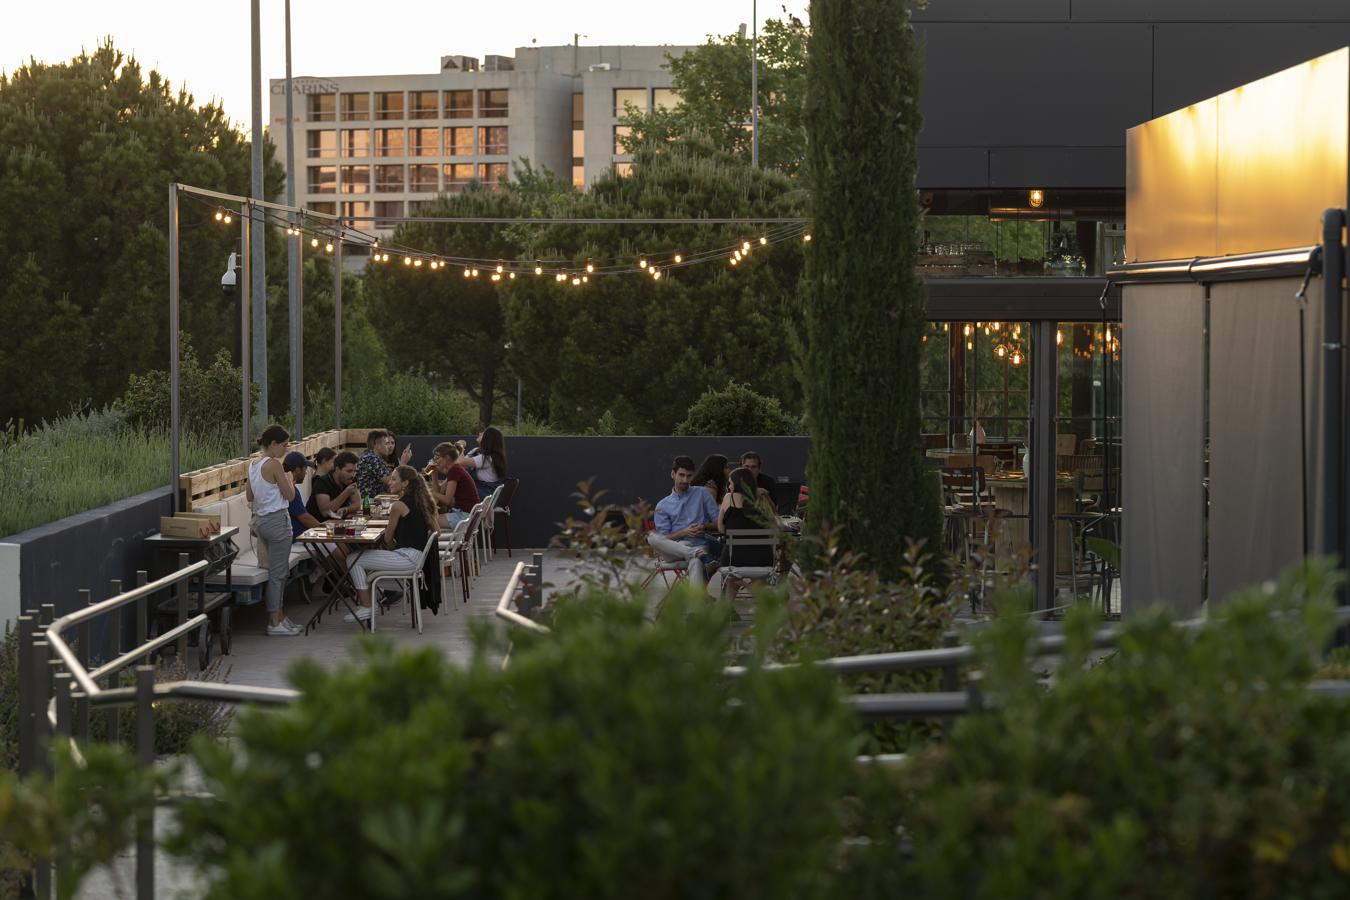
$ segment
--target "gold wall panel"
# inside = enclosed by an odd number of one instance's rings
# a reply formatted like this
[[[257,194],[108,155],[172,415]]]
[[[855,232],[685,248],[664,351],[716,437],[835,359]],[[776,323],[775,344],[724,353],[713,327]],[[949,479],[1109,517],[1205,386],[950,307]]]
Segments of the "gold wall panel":
[[[1350,48],[1344,48],[1143,124],[1127,131],[1127,261],[1134,262],[1234,254],[1306,246],[1320,241],[1320,215],[1325,208],[1346,206],[1350,164]]]

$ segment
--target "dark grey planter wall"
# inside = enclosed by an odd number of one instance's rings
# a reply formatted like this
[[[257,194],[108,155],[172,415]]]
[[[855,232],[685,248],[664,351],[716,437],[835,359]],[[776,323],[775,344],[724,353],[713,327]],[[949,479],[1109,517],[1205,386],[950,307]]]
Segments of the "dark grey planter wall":
[[[122,579],[124,586],[133,586],[137,569],[149,569],[150,559],[142,539],[158,532],[160,516],[172,515],[171,494],[166,486],[103,507],[74,515],[4,539],[6,543],[19,545],[22,608],[27,610],[48,602],[55,603],[58,615],[75,610],[79,589],[91,589],[95,601],[109,597],[109,584],[112,579]]]
[[[652,505],[671,491],[670,462],[679,453],[693,457],[697,465],[707,454],[722,453],[736,465],[742,452],[753,449],[762,455],[766,474],[803,482],[810,441],[808,437],[507,437],[507,450],[510,474],[521,479],[511,523],[512,544],[516,547],[545,547],[559,529],[557,524],[578,511],[574,495],[578,482],[595,476],[594,488],[608,491],[602,502],[629,504],[643,499]],[[399,449],[410,442],[414,451],[413,462],[420,468],[428,462],[436,443],[458,437],[399,436]]]

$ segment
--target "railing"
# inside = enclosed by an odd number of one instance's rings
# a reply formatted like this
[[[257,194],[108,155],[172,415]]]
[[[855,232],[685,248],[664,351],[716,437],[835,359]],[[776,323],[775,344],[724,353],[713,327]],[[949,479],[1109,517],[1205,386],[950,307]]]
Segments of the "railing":
[[[187,617],[190,581],[209,567],[207,560],[188,565],[186,554],[180,554],[178,571],[149,583],[145,571],[138,572],[138,587],[123,593],[120,581],[112,581],[112,598],[92,604],[89,591],[80,591],[84,606],[71,614],[54,619],[54,603],[19,616],[19,695],[20,775],[51,772],[48,749],[53,738],[68,740],[77,765],[83,761],[76,741],[90,736],[90,715],[93,708],[106,709],[108,742],[119,742],[118,714],[121,707],[136,707],[134,743],[139,764],[147,769],[155,763],[154,718],[156,705],[161,702],[202,701],[220,703],[290,704],[300,697],[298,691],[187,680],[156,684],[154,666],[137,665],[135,686],[101,688],[99,681],[112,680],[137,661],[147,662],[153,652],[177,641],[179,661],[186,659],[187,635],[207,621],[206,614]],[[154,807],[141,811],[136,822],[136,883],[138,900],[154,898]],[[178,625],[153,638],[147,637],[150,597],[168,589],[177,601]],[[113,613],[109,630],[112,659],[90,671],[92,643],[91,620]],[[33,895],[44,900],[52,895],[53,867],[59,861],[34,860]],[[120,653],[121,609],[135,603],[137,647]],[[66,639],[66,632],[76,629],[75,647]]]
[[[529,613],[541,605],[543,582],[543,554],[535,553],[531,564],[517,563],[496,607],[495,614],[500,618],[515,626],[539,633],[549,633],[550,629],[528,617]],[[523,606],[516,602],[518,592],[525,602]],[[511,609],[514,603],[525,612]]]

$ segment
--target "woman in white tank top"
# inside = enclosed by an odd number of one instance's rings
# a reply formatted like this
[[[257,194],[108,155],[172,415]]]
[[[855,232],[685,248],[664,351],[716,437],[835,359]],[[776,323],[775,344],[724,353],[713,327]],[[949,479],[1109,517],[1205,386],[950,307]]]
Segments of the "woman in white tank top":
[[[285,584],[288,576],[292,534],[288,506],[296,490],[291,478],[283,471],[282,458],[288,448],[289,434],[282,426],[274,424],[264,429],[258,441],[264,455],[249,462],[246,493],[253,510],[252,528],[258,539],[266,545],[268,556],[268,580],[265,597],[269,620],[266,634],[273,636],[295,636],[302,632],[301,628],[284,615],[282,601]]]

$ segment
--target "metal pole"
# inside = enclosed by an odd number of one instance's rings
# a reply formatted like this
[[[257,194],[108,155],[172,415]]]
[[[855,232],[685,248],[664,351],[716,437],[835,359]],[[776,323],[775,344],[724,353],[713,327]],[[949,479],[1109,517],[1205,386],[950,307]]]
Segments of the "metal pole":
[[[252,271],[250,247],[251,242],[253,207],[251,203],[243,203],[241,207],[241,248],[242,266],[238,282],[240,298],[241,360],[242,377],[241,412],[242,429],[241,436],[241,456],[248,457],[253,447],[251,437],[252,404],[251,389],[252,381],[250,351],[250,321],[251,275]]]
[[[179,444],[180,440],[180,410],[179,313],[180,288],[179,279],[179,221],[178,188],[177,183],[170,183],[169,188],[169,321],[171,409],[170,466],[171,513],[179,511],[178,494],[178,482],[180,470]]]
[[[758,90],[757,57],[757,0],[752,0],[752,101],[751,106],[752,128],[752,166],[758,168]]]
[[[264,229],[259,228],[253,231],[250,251],[252,256],[252,284],[253,370],[261,388],[259,414],[265,422],[268,418],[268,396],[266,320],[265,239]],[[260,52],[260,0],[251,0],[252,132],[251,138],[252,164],[251,197],[256,200],[265,200],[263,149],[264,144]]]
[[[516,421],[516,427],[518,431],[522,424],[522,401],[523,391],[521,378],[517,376],[517,398]]]
[[[136,635],[138,647],[144,645],[148,639],[148,616],[147,599],[144,595],[136,600]],[[148,583],[148,573],[144,570],[137,570],[137,587],[141,587]],[[145,662],[149,663],[149,654],[147,653],[144,658]]]
[[[343,347],[342,326],[343,322],[342,295],[343,247],[342,239],[343,231],[340,222],[335,225],[337,232],[333,260],[334,328],[334,384],[335,414],[334,429],[342,429],[342,371]]]
[[[76,702],[74,733],[77,738],[83,740],[88,738],[90,731],[90,705],[87,696],[81,696]],[[80,622],[78,629],[78,660],[88,670],[92,654],[90,621]],[[83,589],[78,592],[80,600],[79,606],[84,609],[93,604],[91,590]]]
[[[1057,393],[1056,388],[1057,360],[1055,338],[1055,321],[1035,321],[1032,326],[1031,470],[1028,474],[1029,511],[1030,515],[1029,533],[1035,554],[1034,579],[1035,609],[1047,610],[1055,606],[1056,552],[1056,425]]]
[[[19,672],[18,683],[19,699],[18,712],[19,750],[18,773],[21,777],[29,774],[33,764],[33,730],[31,714],[33,703],[32,696],[32,682],[27,673],[32,671],[30,662],[35,632],[36,616],[30,611],[18,617],[19,651]]]
[[[174,592],[176,599],[177,620],[176,625],[180,626],[189,619],[188,610],[190,587],[188,579],[181,579],[175,583]],[[178,638],[177,647],[177,663],[186,670],[186,661],[188,642],[188,638],[185,634]],[[179,571],[189,566],[189,558],[187,553],[180,552],[177,557]]]
[[[138,666],[136,670],[136,742],[138,762],[142,768],[148,769],[154,766],[154,729],[153,710],[154,668],[149,666]],[[136,876],[138,900],[153,900],[155,892],[154,861],[154,803],[149,803],[137,813]]]
[[[33,749],[33,773],[40,775],[51,775],[50,742],[51,728],[47,713],[47,706],[50,693],[50,668],[48,661],[51,647],[44,638],[33,641],[33,649],[29,660],[33,689],[30,698],[34,704],[32,709],[33,723],[32,745]],[[39,857],[34,859],[34,895],[39,898],[49,898],[52,894],[52,873],[49,861]]]
[[[118,608],[112,612],[111,633],[108,659],[114,659],[121,655],[122,609]],[[106,726],[106,743],[115,744],[120,741],[120,708],[111,705],[105,712]],[[121,579],[113,579],[110,583],[109,597],[116,597],[122,593]],[[119,676],[115,674],[108,679],[111,686],[116,686]]]
[[[288,262],[288,301],[290,380],[291,407],[295,420],[294,427],[297,438],[305,434],[303,423],[302,303],[303,279],[301,253],[298,234],[292,234],[287,242]],[[294,153],[294,124],[291,45],[291,2],[285,1],[285,46],[286,190],[287,205],[294,207],[296,200]],[[298,227],[299,223],[292,212],[292,225]]]
[[[1320,553],[1337,555],[1342,549],[1341,519],[1342,483],[1342,428],[1343,402],[1342,389],[1344,373],[1342,334],[1343,317],[1342,281],[1345,275],[1341,235],[1345,220],[1345,211],[1337,209],[1328,209],[1323,214],[1323,328],[1322,359],[1323,441],[1321,482],[1323,495],[1323,514]]]

